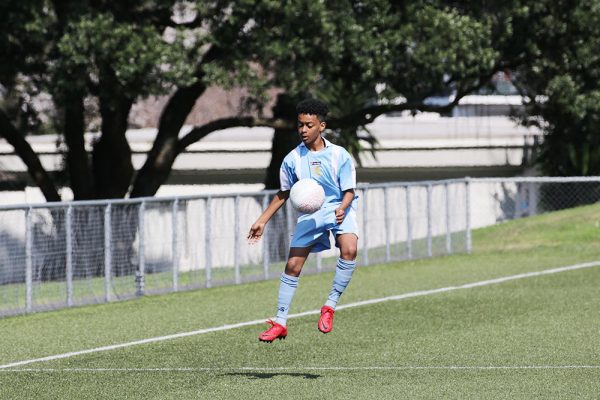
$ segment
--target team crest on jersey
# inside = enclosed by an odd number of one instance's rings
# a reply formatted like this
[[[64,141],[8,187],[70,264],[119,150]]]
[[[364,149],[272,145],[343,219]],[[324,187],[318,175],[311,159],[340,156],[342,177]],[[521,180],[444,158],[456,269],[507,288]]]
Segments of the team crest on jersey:
[[[321,176],[322,174],[321,165],[321,161],[311,161],[310,164],[311,172],[311,176]]]

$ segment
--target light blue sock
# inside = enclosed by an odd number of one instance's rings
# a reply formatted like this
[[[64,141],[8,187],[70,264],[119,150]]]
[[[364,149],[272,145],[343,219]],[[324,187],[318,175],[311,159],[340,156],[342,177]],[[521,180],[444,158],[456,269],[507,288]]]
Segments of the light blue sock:
[[[332,289],[325,304],[325,305],[330,307],[335,308],[342,294],[350,282],[351,278],[356,266],[356,261],[352,260],[346,260],[339,258],[337,262],[335,275],[333,282]]]
[[[280,280],[280,284],[278,298],[278,303],[277,314],[275,322],[284,326],[286,326],[286,323],[289,309],[299,281],[299,277],[296,277],[282,273]]]

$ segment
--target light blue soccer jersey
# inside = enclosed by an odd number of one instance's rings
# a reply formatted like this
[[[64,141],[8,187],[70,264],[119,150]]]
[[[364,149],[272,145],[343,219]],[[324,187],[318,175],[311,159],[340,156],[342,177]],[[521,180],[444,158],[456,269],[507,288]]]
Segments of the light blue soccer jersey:
[[[280,182],[282,191],[288,191],[299,179],[310,178],[315,180],[323,187],[325,194],[325,205],[342,201],[343,191],[356,188],[356,174],[354,164],[350,155],[347,150],[324,139],[325,148],[317,152],[311,152],[302,142],[284,158],[280,171]]]
[[[314,179],[323,187],[325,194],[325,201],[321,209],[312,214],[300,214],[290,247],[311,247],[311,252],[319,252],[330,248],[329,231],[335,235],[347,233],[352,233],[358,236],[358,229],[356,217],[356,197],[348,209],[343,222],[338,225],[335,218],[335,210],[341,203],[344,191],[356,188],[356,174],[354,164],[350,155],[343,147],[333,144],[325,139],[325,148],[317,152],[312,152],[302,143],[293,150],[285,157],[280,170],[281,191],[288,191],[298,180],[308,178]]]

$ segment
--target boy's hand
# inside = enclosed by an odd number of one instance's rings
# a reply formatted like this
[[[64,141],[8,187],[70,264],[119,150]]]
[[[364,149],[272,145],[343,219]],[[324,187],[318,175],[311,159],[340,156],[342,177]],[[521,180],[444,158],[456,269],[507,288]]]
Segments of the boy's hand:
[[[254,244],[258,242],[262,236],[264,231],[265,225],[265,223],[263,223],[255,222],[250,229],[247,239],[249,244]]]
[[[336,208],[335,211],[336,222],[338,225],[342,223],[345,217],[345,209],[341,208]]]

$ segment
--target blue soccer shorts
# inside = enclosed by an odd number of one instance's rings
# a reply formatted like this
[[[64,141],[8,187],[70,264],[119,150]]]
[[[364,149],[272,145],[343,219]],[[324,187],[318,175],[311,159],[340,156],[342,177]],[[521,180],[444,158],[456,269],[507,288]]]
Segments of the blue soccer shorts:
[[[330,249],[330,232],[336,235],[348,233],[354,233],[358,238],[358,227],[355,208],[351,206],[347,209],[345,217],[341,224],[336,224],[335,209],[340,205],[339,204],[326,204],[313,214],[303,214],[299,216],[294,234],[289,247],[297,247],[302,248],[311,247],[311,252],[318,252]]]

